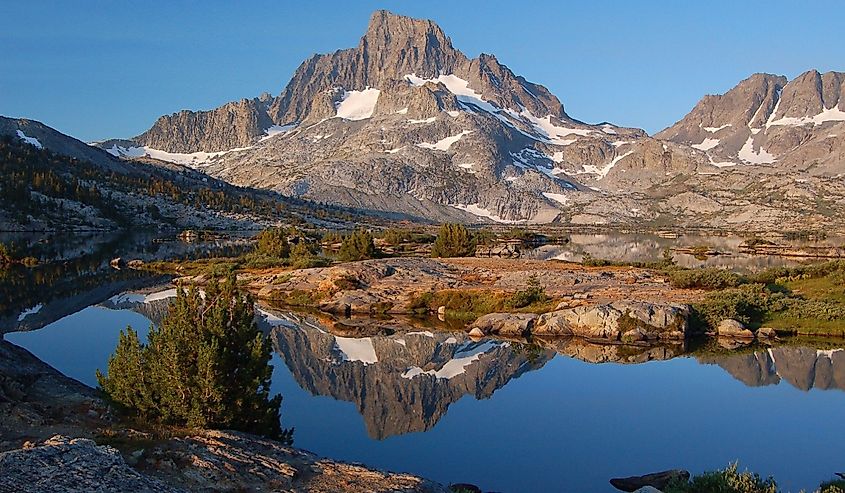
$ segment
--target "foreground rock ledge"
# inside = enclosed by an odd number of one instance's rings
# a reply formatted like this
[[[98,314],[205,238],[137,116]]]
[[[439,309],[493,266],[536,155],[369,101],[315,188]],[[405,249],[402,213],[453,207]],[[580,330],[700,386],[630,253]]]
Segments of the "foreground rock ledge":
[[[572,336],[630,343],[654,341],[681,341],[690,335],[688,321],[690,310],[689,305],[635,301],[617,301],[606,304],[560,309],[540,315],[526,314],[496,313],[483,316],[470,325],[470,329],[478,329],[485,334],[516,336],[532,335],[537,336]]]
[[[91,440],[54,436],[41,445],[0,453],[0,491],[39,492],[173,492],[194,491],[223,492],[230,491],[330,493],[341,492],[445,493],[449,490],[436,483],[412,475],[377,471],[361,465],[338,462],[320,458],[312,453],[284,446],[277,442],[242,433],[223,431],[204,431],[188,437],[171,439],[148,449],[140,448],[131,454],[137,470],[128,465],[117,450],[109,446],[99,446]]]

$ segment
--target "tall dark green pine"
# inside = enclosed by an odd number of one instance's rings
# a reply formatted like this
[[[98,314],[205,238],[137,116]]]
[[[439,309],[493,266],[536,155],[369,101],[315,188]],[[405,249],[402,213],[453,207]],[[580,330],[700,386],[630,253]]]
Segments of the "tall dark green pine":
[[[202,294],[195,288],[177,290],[177,295],[160,327],[151,328],[146,346],[140,343],[135,332],[129,329],[123,334],[114,355],[109,359],[108,376],[98,375],[101,387],[120,408],[143,419],[164,424],[222,429],[233,429],[265,435],[291,443],[293,430],[282,430],[279,419],[281,395],[269,396],[272,368],[269,363],[272,352],[271,346],[254,321],[254,304],[251,296],[239,292],[235,279],[231,277],[222,283],[211,281]]]

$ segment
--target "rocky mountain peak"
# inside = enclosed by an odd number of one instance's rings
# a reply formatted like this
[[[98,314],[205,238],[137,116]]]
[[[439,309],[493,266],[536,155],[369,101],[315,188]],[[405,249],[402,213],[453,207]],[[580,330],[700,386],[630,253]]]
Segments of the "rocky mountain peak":
[[[465,57],[452,47],[451,41],[437,24],[430,20],[416,19],[391,13],[382,9],[373,13],[366,32],[359,43],[358,49],[360,58],[367,66],[367,74],[390,74],[394,78],[401,78],[404,74],[415,73],[423,78],[436,78],[440,73],[450,73],[456,63]],[[372,77],[372,84],[380,82],[381,77]]]

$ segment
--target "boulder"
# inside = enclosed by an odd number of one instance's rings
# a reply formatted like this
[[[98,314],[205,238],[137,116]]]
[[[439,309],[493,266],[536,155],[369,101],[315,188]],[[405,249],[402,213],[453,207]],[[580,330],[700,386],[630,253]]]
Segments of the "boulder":
[[[485,336],[484,332],[479,328],[477,327],[473,327],[469,332],[469,336],[474,338],[478,338],[483,337]]]
[[[507,313],[491,313],[478,318],[472,325],[473,328],[477,328],[486,334],[491,334],[515,336],[520,336],[528,334],[538,318],[537,314]]]
[[[665,471],[639,476],[635,476],[624,478],[615,478],[610,480],[610,484],[621,491],[630,492],[634,492],[646,487],[651,487],[660,490],[664,489],[667,485],[676,480],[684,481],[688,481],[690,477],[690,473],[685,470],[669,470]]]
[[[575,336],[600,339],[621,340],[623,332],[633,342],[644,340],[684,340],[688,331],[689,306],[683,305],[630,301],[617,301],[608,304],[578,307],[558,310],[541,315],[535,323],[531,333],[540,336]]]
[[[643,487],[638,489],[633,493],[662,493],[662,491],[652,486],[645,486]]]
[[[718,324],[717,331],[717,335],[721,337],[725,337],[741,339],[753,339],[755,335],[740,322],[732,319],[725,319]]]
[[[777,333],[775,329],[770,327],[762,327],[757,330],[756,334],[755,334],[758,339],[772,339],[777,337]]]

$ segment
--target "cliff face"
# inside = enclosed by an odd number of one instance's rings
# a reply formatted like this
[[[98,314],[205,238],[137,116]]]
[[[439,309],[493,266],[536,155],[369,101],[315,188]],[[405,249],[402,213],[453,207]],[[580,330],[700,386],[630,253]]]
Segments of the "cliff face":
[[[224,151],[232,149],[251,146],[273,124],[267,113],[268,101],[255,98],[228,103],[214,110],[197,112],[184,110],[173,114],[160,117],[151,128],[134,139],[138,144],[173,153],[189,153],[201,150],[208,152]]]

